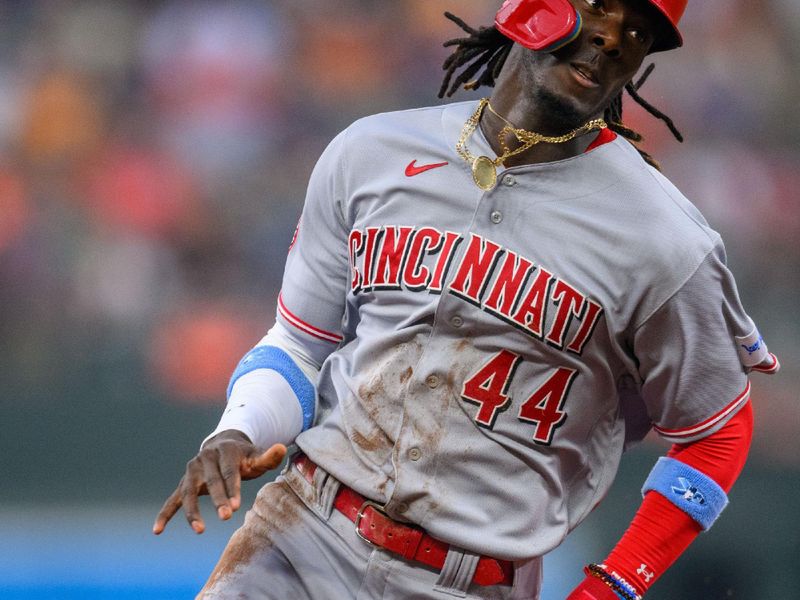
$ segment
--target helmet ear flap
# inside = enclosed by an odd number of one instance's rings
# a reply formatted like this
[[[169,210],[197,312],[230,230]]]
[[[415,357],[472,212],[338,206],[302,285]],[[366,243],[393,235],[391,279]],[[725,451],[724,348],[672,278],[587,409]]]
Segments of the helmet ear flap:
[[[568,0],[505,0],[495,17],[495,26],[505,36],[525,47],[536,51],[553,52],[574,40],[580,32],[582,24],[580,15]],[[650,51],[655,52],[673,49],[682,45],[682,37],[678,28],[679,22],[685,11],[689,0],[649,0],[667,21],[666,34],[662,39],[658,39]]]
[[[525,47],[534,51],[552,52],[571,42],[579,35],[582,25],[581,16],[568,0],[505,0],[495,18],[495,27],[507,37]]]

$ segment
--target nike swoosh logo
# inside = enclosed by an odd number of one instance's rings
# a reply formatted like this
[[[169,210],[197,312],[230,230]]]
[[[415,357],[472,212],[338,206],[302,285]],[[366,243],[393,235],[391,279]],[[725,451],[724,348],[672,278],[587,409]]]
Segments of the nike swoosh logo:
[[[405,174],[408,177],[413,177],[427,171],[438,168],[446,166],[450,163],[446,162],[416,166],[416,160],[414,160],[406,167]]]

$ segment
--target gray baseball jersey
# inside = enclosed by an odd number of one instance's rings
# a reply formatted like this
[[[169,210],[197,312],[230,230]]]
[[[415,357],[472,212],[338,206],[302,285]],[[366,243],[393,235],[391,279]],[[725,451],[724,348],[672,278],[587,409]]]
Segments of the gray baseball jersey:
[[[378,115],[357,122],[332,141],[313,172],[299,229],[289,254],[277,317],[316,357],[326,357],[318,380],[316,425],[299,436],[296,443],[315,462],[361,494],[386,505],[389,515],[423,526],[433,536],[478,553],[517,560],[543,555],[556,546],[602,499],[614,478],[625,443],[639,439],[653,426],[669,441],[690,442],[718,430],[749,398],[748,371],[771,360],[757,330],[741,306],[720,239],[690,202],[620,138],[571,159],[507,169],[494,189],[484,193],[474,185],[469,167],[455,152],[455,145],[475,102]],[[473,154],[494,155],[479,131],[468,141]]]

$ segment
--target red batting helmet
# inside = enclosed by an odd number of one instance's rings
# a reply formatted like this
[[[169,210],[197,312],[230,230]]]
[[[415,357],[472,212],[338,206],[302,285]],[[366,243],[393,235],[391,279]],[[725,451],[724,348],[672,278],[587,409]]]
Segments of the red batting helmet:
[[[496,15],[495,24],[499,31],[511,39],[530,49],[551,52],[567,44],[576,38],[582,26],[581,17],[568,0],[506,0]],[[655,52],[673,49],[682,45],[682,37],[678,29],[678,23],[686,8],[688,0],[648,0],[667,20],[668,27],[665,27],[665,35],[658,38],[649,51]]]
[[[670,26],[667,36],[656,40],[651,48],[650,52],[655,52],[669,50],[682,46],[683,40],[678,28],[678,24],[688,4],[688,0],[649,0],[668,21]]]

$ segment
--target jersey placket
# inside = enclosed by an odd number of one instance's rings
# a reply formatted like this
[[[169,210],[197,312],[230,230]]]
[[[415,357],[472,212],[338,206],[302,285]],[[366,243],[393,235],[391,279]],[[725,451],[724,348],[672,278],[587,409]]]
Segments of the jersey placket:
[[[420,358],[404,401],[402,422],[393,453],[395,476],[393,493],[386,505],[387,512],[414,517],[411,519],[419,524],[437,507],[433,501],[423,503],[417,500],[428,495],[437,476],[439,445],[447,430],[451,402],[461,402],[464,368],[458,357],[468,345],[463,342],[472,335],[472,326],[476,320],[475,310],[480,310],[480,299],[476,306],[471,306],[453,292],[450,285],[469,247],[470,241],[477,232],[500,240],[507,237],[508,224],[504,225],[503,202],[508,199],[507,192],[518,184],[514,174],[507,173],[499,178],[497,186],[481,195],[469,225],[461,235],[461,244],[445,275],[442,289],[436,305],[431,333]],[[500,327],[497,334],[501,338],[504,328]]]

